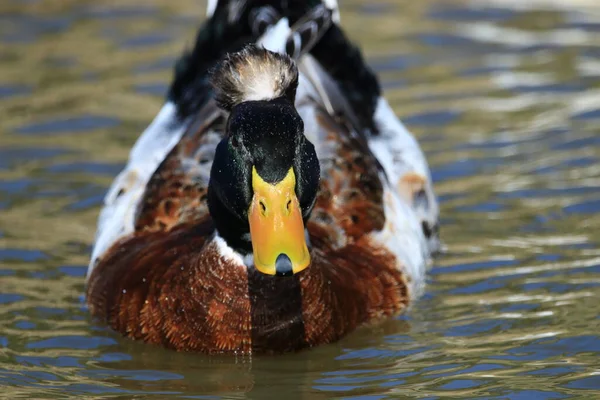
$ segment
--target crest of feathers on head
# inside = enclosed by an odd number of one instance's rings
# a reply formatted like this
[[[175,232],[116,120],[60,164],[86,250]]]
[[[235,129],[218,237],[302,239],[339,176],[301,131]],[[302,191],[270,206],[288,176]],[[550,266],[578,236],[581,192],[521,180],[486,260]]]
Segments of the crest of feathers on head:
[[[284,96],[294,103],[298,80],[298,72],[297,67],[293,60],[287,55],[272,52],[254,45],[250,45],[238,52],[228,54],[220,64],[212,71],[211,82],[215,90],[215,97],[219,107],[229,111],[236,105],[246,101],[269,100]]]

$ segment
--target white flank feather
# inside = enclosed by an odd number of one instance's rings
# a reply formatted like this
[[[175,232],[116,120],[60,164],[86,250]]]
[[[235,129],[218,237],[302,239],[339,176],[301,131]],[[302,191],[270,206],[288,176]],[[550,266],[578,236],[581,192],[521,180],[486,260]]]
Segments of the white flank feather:
[[[207,18],[211,18],[213,16],[217,6],[219,0],[208,0],[206,14]]]
[[[385,172],[384,183],[384,211],[387,218],[383,230],[371,236],[395,254],[399,263],[399,268],[403,269],[413,280],[408,284],[412,295],[419,295],[424,283],[425,270],[429,261],[432,248],[431,244],[427,242],[420,223],[425,220],[433,225],[437,223],[438,207],[432,188],[429,170],[424,156],[416,140],[398,119],[385,99],[380,97],[375,114],[375,121],[380,130],[379,135],[371,136],[368,140],[369,147],[380,162]],[[425,194],[428,198],[427,209],[423,210],[414,207],[401,194],[399,189],[402,178],[411,174],[416,174],[423,178]]]
[[[142,134],[132,149],[128,163],[125,168],[117,177],[112,184],[104,200],[104,206],[99,216],[95,242],[87,275],[89,277],[95,265],[97,259],[114,243],[120,238],[133,232],[135,213],[144,193],[147,183],[156,169],[175,145],[179,142],[185,128],[176,121],[176,106],[168,101],[163,107],[152,123]]]

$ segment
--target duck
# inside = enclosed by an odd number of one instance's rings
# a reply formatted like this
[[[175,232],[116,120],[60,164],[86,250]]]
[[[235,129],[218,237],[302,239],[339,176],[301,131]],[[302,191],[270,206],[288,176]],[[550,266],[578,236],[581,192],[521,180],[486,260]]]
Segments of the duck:
[[[135,143],[125,166],[107,192],[100,215],[86,280],[86,302],[94,318],[126,337],[178,351],[250,355],[293,352],[337,341],[359,327],[403,314],[424,290],[426,272],[440,246],[437,202],[427,161],[415,137],[404,127],[385,98],[378,80],[359,49],[343,31],[337,1],[233,0],[209,0],[206,20],[199,29],[193,45],[175,64],[174,77],[161,110]]]

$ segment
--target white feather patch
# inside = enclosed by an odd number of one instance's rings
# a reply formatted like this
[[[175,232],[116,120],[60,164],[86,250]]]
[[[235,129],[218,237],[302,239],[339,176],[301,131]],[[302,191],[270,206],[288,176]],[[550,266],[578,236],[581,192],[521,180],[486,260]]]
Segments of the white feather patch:
[[[403,272],[408,279],[409,294],[414,298],[418,296],[422,291],[429,254],[421,227],[414,211],[408,204],[399,197],[395,190],[384,182],[383,204],[386,221],[382,230],[371,234],[372,239],[395,255],[397,262],[397,268]]]
[[[285,48],[288,36],[291,34],[291,29],[289,25],[289,20],[286,18],[282,18],[274,25],[269,27],[263,35],[258,39],[257,44],[270,51],[282,54],[286,54]]]
[[[253,265],[253,258],[251,254],[247,256],[243,256],[228,245],[224,239],[220,236],[218,232],[215,232],[212,241],[216,247],[218,254],[229,264],[235,266],[243,267],[247,267]]]
[[[374,118],[376,123],[380,130],[380,134],[369,138],[369,145],[383,166],[389,181],[394,191],[398,194],[404,177],[414,174],[423,178],[423,189],[426,200],[423,204],[415,205],[414,211],[416,212],[420,222],[424,221],[432,228],[438,221],[439,207],[432,186],[431,177],[426,159],[418,143],[412,134],[402,124],[384,98],[379,98]],[[438,239],[432,238],[429,242],[430,250],[435,251],[439,245]]]
[[[380,130],[380,134],[369,137],[368,142],[370,149],[380,162],[385,172],[384,183],[384,208],[386,219],[385,227],[378,233],[373,235],[373,239],[382,244],[396,255],[400,267],[412,280],[409,286],[412,295],[418,295],[422,289],[426,267],[429,261],[432,245],[426,239],[420,223],[425,220],[433,225],[437,223],[438,207],[432,188],[430,175],[426,160],[416,140],[398,119],[388,103],[384,98],[380,97],[374,118]],[[417,174],[423,177],[425,194],[428,200],[425,211],[412,205],[399,192],[399,182],[408,174]]]
[[[330,10],[332,10],[332,19],[336,24],[340,24],[341,19],[337,0],[323,0],[323,4]]]
[[[208,0],[206,14],[207,18],[211,18],[213,16],[217,6],[219,0]]]

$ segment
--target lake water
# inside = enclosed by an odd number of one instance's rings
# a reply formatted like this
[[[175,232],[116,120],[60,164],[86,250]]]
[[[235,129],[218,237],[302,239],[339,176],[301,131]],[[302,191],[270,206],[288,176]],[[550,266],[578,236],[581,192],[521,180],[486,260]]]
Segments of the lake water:
[[[381,80],[393,107],[421,142],[429,160],[441,204],[441,234],[446,246],[430,273],[426,293],[406,315],[373,328],[363,328],[338,343],[293,355],[248,358],[214,357],[177,353],[126,340],[90,319],[83,301],[84,278],[102,195],[127,158],[130,147],[161,106],[174,59],[191,40],[205,7],[194,0],[95,0],[3,0],[0,5],[0,398],[192,398],[309,399],[456,398],[517,399],[600,398],[600,3],[596,0],[499,0],[343,1],[342,19],[349,35],[360,43]]]

